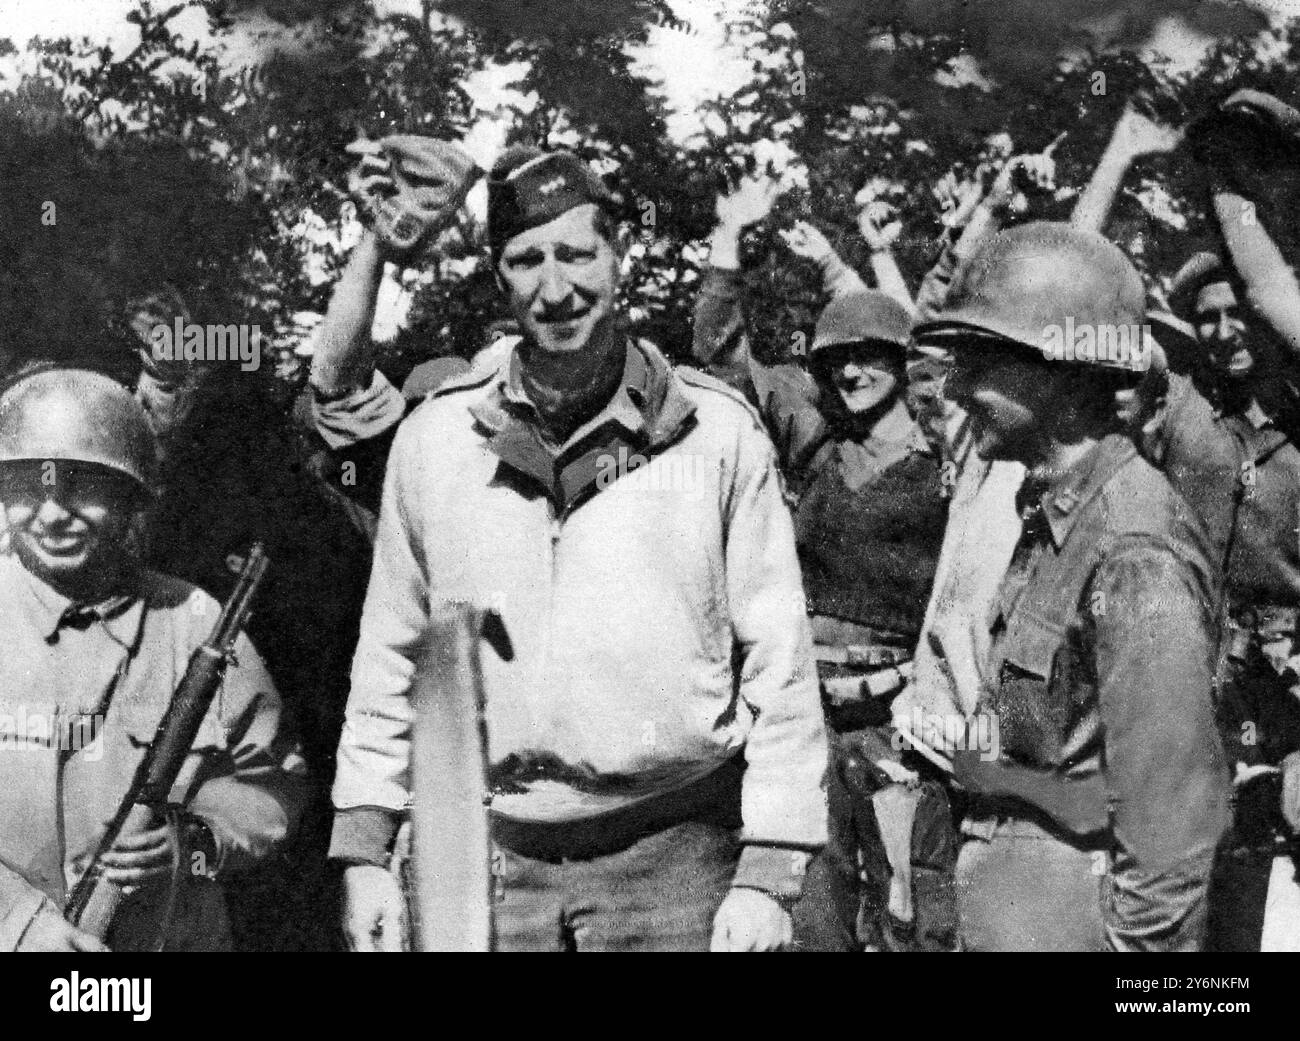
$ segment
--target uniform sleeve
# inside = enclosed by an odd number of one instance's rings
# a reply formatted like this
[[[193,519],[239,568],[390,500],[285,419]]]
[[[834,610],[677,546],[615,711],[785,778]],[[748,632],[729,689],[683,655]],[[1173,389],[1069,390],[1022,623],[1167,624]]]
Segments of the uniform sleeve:
[[[186,809],[206,823],[217,842],[218,862],[214,869],[221,874],[243,870],[266,858],[289,837],[301,816],[307,794],[306,766],[296,742],[285,723],[282,702],[257,651],[245,635],[236,644],[236,663],[229,669],[213,707],[214,723],[223,730],[225,749],[218,766],[209,761],[199,766],[202,779]]]
[[[58,913],[54,906],[40,889],[27,882],[22,875],[0,862],[0,952],[12,952],[16,951],[23,935],[37,915],[43,913]]]
[[[916,299],[917,323],[934,321],[945,304],[958,261],[958,257],[951,233],[945,236],[940,254],[921,282]]]
[[[788,477],[800,477],[828,436],[827,422],[818,404],[817,389],[810,376],[804,370],[792,365],[765,366],[754,365],[753,381],[764,423],[777,451],[780,468]]]
[[[701,280],[694,313],[692,351],[694,361],[712,375],[733,386],[743,387],[747,381],[751,353],[746,320],[742,306],[743,284],[740,272],[707,266]]]
[[[865,292],[868,288],[859,275],[835,253],[831,253],[821,263],[823,287],[823,291],[828,298],[834,298],[854,293]]]
[[[1115,842],[1102,908],[1108,939],[1117,950],[1198,950],[1204,938],[1206,893],[1214,850],[1229,821],[1229,782],[1210,699],[1215,659],[1214,616],[1187,567],[1164,547],[1144,541],[1133,541],[1109,557],[1095,575],[1090,594],[1095,631],[1097,679],[1105,738],[1104,774]]]
[[[391,432],[405,416],[407,405],[401,394],[382,373],[375,370],[368,385],[335,399],[312,398],[311,419],[315,431],[330,449],[336,450],[348,448]]]
[[[373,564],[352,671],[352,681],[338,757],[333,799],[337,811],[330,856],[348,861],[382,863],[397,825],[397,816],[409,806],[410,747],[413,712],[409,697],[419,649],[429,621],[428,571],[421,547],[418,490],[412,487],[420,465],[413,424],[405,424],[398,432],[386,477]]]
[[[336,399],[322,399],[311,389],[303,393],[303,407],[295,410],[299,424],[308,436],[309,449],[307,466],[314,475],[328,486],[352,516],[357,527],[373,537],[374,519],[380,507],[383,478],[396,429],[409,410],[409,404],[380,371],[374,371],[368,385]]]
[[[728,598],[739,655],[741,701],[755,717],[745,752],[748,765],[742,790],[743,842],[754,847],[813,849],[826,842],[826,797],[823,785],[828,753],[818,684],[790,515],[782,498],[772,449],[756,426],[745,430],[739,441],[737,476],[727,514],[726,557]],[[762,884],[744,878],[749,868],[764,874],[759,862],[788,876],[798,865],[790,855],[772,858],[752,853],[743,856],[738,883],[779,891],[776,879]]]

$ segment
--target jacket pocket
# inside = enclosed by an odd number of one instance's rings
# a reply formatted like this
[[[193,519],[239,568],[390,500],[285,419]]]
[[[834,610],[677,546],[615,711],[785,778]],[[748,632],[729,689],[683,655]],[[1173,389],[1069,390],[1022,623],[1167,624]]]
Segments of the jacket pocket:
[[[1037,616],[1022,613],[1013,620],[1002,642],[998,686],[994,704],[998,719],[1003,753],[1026,764],[1055,765],[1064,742],[1072,711],[1068,699],[1053,691],[1054,681],[1059,671],[1059,657],[1066,641],[1066,627]]]

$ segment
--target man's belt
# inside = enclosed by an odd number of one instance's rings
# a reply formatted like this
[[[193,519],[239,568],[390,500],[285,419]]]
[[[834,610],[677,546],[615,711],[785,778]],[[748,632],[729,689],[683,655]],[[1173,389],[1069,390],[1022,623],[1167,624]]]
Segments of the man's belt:
[[[493,811],[490,816],[494,843],[528,858],[557,863],[568,860],[586,860],[622,851],[644,837],[690,821],[701,821],[738,829],[741,825],[741,787],[745,766],[742,756],[736,756],[688,785],[645,798],[601,814],[580,819],[549,822],[520,820]]]
[[[1108,832],[1093,832],[1086,835],[1078,835],[1065,828],[1050,815],[1032,804],[1019,799],[975,794],[970,799],[967,812],[958,826],[959,833],[966,838],[990,843],[994,835],[1000,831],[1010,835],[1026,837],[1042,834],[1080,850],[1104,849],[1110,840]]]
[[[840,665],[851,669],[870,670],[895,667],[911,661],[913,655],[910,649],[872,644],[870,645],[814,644],[814,652],[816,660],[821,663]]]

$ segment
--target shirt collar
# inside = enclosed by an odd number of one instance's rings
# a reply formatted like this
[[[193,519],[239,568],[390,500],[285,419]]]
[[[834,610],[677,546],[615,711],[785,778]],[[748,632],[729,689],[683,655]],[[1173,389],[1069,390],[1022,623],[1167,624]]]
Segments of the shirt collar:
[[[1119,434],[1110,434],[1071,466],[1060,473],[1043,478],[1026,477],[1017,501],[1028,528],[1031,513],[1041,516],[1055,546],[1059,549],[1064,543],[1086,504],[1094,498],[1118,469],[1137,453],[1131,439]]]
[[[646,357],[629,342],[625,349],[623,373],[614,394],[600,411],[577,429],[556,453],[561,456],[568,447],[585,437],[600,426],[612,420],[632,434],[644,434],[647,424],[645,412],[650,398],[651,371]],[[524,389],[522,378],[522,361],[518,345],[512,352],[498,385],[501,398],[508,409],[517,410],[528,418],[534,426],[538,421],[538,411]]]
[[[488,393],[469,406],[472,416],[487,433],[487,447],[506,465],[540,483],[569,506],[587,497],[600,471],[599,458],[625,444],[630,450],[654,449],[675,441],[696,410],[665,358],[651,344],[627,342],[623,372],[615,392],[599,412],[575,431],[561,447],[550,446],[541,434],[539,413],[523,391],[518,346],[497,372]]]
[[[564,446],[551,454],[556,457],[564,455],[569,447],[612,419],[631,433],[642,434],[649,443],[657,444],[674,437],[696,409],[681,387],[667,360],[649,344],[627,342],[623,374],[616,391],[604,408],[571,436]],[[523,425],[535,430],[538,422],[536,408],[522,389],[519,349],[516,345],[506,363],[497,370],[490,393],[469,407],[474,419],[495,437],[507,433],[512,426]]]
[[[143,601],[138,591],[138,579],[133,577],[128,588],[122,592],[98,602],[89,604],[76,602],[63,595],[33,574],[14,557],[14,568],[22,577],[28,590],[27,609],[32,625],[48,644],[55,644],[64,629],[84,629],[96,624],[100,625],[114,641],[125,647],[133,647],[138,637],[143,619]]]

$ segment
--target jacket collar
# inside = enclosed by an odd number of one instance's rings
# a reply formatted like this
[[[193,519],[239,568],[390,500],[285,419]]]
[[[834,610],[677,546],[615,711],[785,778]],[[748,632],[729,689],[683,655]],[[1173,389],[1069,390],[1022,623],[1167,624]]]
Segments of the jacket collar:
[[[619,449],[654,452],[675,441],[694,416],[695,408],[666,359],[650,344],[627,342],[622,377],[614,394],[601,410],[577,430],[558,448],[548,445],[541,432],[538,412],[522,388],[517,346],[491,380],[489,392],[470,406],[471,415],[487,435],[487,446],[504,465],[542,485],[566,510],[593,494],[602,459],[617,458]]]
[[[1137,454],[1132,440],[1122,434],[1109,434],[1088,453],[1065,471],[1039,482],[1027,476],[1017,503],[1040,515],[1057,549],[1061,548],[1086,507],[1101,491],[1114,474]]]

